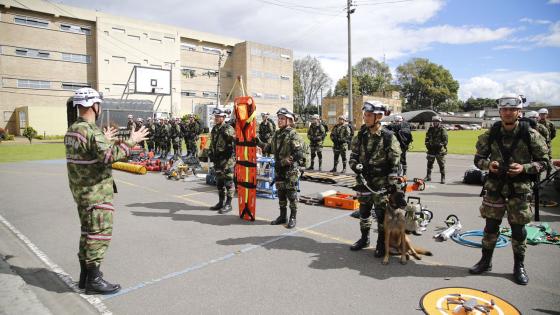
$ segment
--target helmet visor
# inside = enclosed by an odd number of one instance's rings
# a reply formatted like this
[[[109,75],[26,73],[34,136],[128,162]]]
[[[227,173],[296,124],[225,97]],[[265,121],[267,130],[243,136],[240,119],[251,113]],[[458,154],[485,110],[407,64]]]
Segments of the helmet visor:
[[[498,100],[498,105],[501,107],[517,106],[521,104],[521,101],[517,98],[502,98]]]

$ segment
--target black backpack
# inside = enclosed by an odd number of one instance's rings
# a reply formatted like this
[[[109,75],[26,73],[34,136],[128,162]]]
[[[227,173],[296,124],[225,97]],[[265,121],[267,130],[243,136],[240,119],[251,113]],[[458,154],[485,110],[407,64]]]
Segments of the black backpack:
[[[396,135],[400,143],[402,144],[404,148],[408,149],[409,145],[413,142],[413,138],[409,124],[403,122],[397,134]]]
[[[483,172],[483,171],[474,166],[465,171],[464,177],[463,179],[463,183],[471,185],[483,185],[485,181],[487,174],[487,172]]]

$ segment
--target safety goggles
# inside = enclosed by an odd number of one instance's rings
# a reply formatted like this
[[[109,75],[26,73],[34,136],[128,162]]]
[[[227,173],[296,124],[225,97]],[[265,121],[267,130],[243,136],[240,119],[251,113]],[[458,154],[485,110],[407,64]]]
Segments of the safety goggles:
[[[363,107],[362,106],[362,111],[367,112],[371,112],[377,114],[384,114],[385,112],[386,111],[384,106],[380,105],[376,105],[368,103],[365,103]]]
[[[279,115],[292,116],[292,113],[287,110],[288,109],[282,108],[278,110],[276,114]]]
[[[498,105],[502,107],[507,106],[519,106],[517,105],[521,104],[521,100],[517,98],[502,98],[498,100]]]

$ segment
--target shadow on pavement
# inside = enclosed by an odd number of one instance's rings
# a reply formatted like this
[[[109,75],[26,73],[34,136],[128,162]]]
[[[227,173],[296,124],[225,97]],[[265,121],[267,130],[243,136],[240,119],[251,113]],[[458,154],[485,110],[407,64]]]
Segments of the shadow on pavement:
[[[34,286],[49,291],[58,293],[73,292],[73,290],[62,282],[58,277],[56,273],[51,271],[44,268],[25,268],[14,265],[10,265],[9,268],[22,278],[26,283],[28,285]],[[9,258],[14,257],[8,255],[5,260],[7,261]]]
[[[207,207],[201,205],[193,206],[185,203],[175,202],[153,202],[149,203],[135,203],[126,205],[126,207],[143,208],[169,210],[170,213],[174,213],[178,211],[202,210],[207,210]]]
[[[132,211],[131,213],[136,216],[143,217],[168,217],[175,221],[188,221],[211,225],[221,226],[238,225],[270,225],[269,221],[257,220],[251,222],[240,219],[235,209],[230,213],[224,214],[220,214],[216,211],[208,210],[208,215],[184,214],[175,212],[182,210],[189,210],[187,209],[179,209],[177,210],[168,210],[171,211],[167,213],[161,212],[154,212]],[[198,206],[195,210],[202,210]]]
[[[381,280],[399,277],[425,277],[448,278],[464,277],[471,276],[468,272],[468,268],[463,267],[440,265],[427,265],[411,260],[405,265],[400,264],[397,257],[391,257],[389,265],[381,265],[381,259],[373,258],[373,251],[368,250],[356,252],[349,251],[349,245],[338,243],[328,243],[318,242],[310,238],[295,236],[290,237],[263,245],[262,244],[272,239],[277,236],[269,236],[265,237],[254,237],[232,238],[218,241],[217,244],[222,245],[260,245],[266,249],[294,250],[314,255],[312,257],[313,261],[309,265],[310,268],[327,270],[332,269],[349,269],[359,271],[361,275]],[[511,274],[486,273],[484,276],[488,277],[511,278]]]
[[[420,192],[419,195],[423,196],[430,195],[446,197],[480,197],[480,194],[478,193],[463,193],[443,192]]]
[[[537,308],[532,310],[537,311],[545,314],[556,315],[560,315],[560,312],[559,311],[549,310]]]

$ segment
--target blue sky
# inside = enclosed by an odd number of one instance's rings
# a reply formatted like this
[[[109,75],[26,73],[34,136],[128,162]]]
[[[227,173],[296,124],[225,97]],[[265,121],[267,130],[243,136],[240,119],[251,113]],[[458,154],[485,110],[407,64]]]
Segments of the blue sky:
[[[518,93],[527,95],[529,101],[545,102],[560,105],[560,0],[352,0],[357,10],[352,16],[352,59],[354,64],[365,56],[387,61],[392,69],[414,57],[426,58],[448,69],[461,86],[458,97],[465,99],[471,96],[495,98],[505,93]],[[203,1],[149,0],[96,0],[54,0],[60,3],[177,26],[293,49],[295,59],[308,55],[318,58],[334,84],[347,72],[347,21],[345,12],[346,0],[207,0]]]

